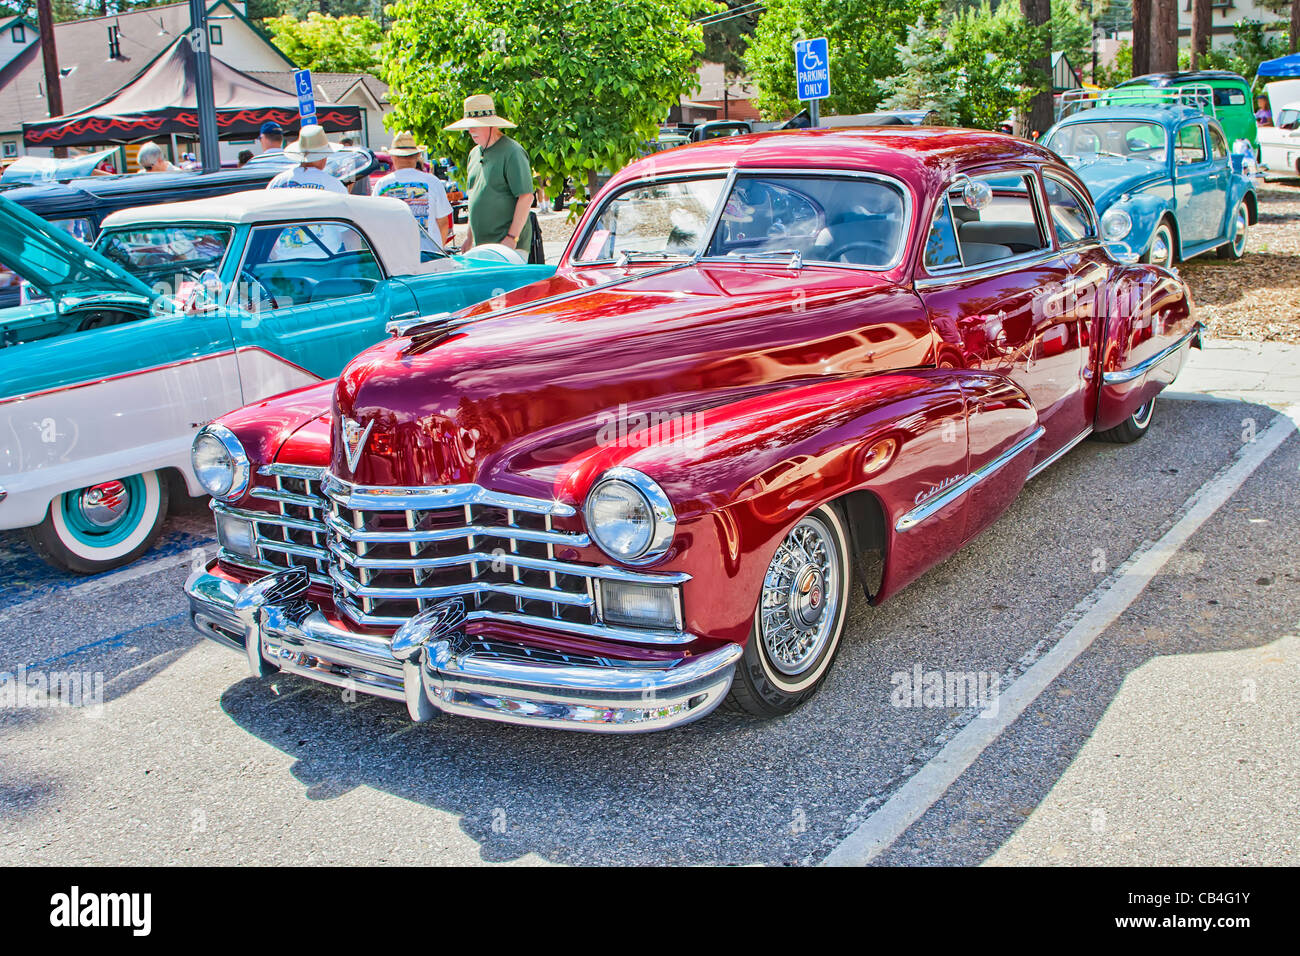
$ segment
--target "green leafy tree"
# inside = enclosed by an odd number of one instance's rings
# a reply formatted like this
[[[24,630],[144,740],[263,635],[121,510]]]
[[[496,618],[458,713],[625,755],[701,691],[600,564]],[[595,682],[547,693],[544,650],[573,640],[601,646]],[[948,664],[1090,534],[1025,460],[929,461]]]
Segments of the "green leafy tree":
[[[320,72],[370,72],[379,66],[378,49],[384,35],[379,23],[362,16],[348,16],[334,17],[313,12],[302,22],[289,15],[263,20],[263,25],[272,34],[273,42],[291,60],[302,68]]]
[[[945,47],[946,35],[942,28],[932,25],[920,16],[914,25],[908,28],[907,42],[895,46],[901,69],[893,76],[877,81],[884,98],[879,105],[883,110],[935,110],[945,124],[955,122],[961,97],[958,89],[957,74],[952,65],[952,59]]]
[[[1025,19],[1016,3],[1003,1],[995,7],[986,0],[978,6],[968,7],[955,15],[949,24],[948,37],[952,66],[957,72],[959,94],[957,124],[968,127],[991,129],[1007,121],[1012,111],[1025,111],[1032,93],[1026,82],[1026,74],[1037,52],[1034,32]]]
[[[1064,52],[1073,67],[1080,70],[1091,61],[1092,37],[1092,20],[1084,4],[1077,0],[1052,0],[1050,25],[1052,50]]]
[[[491,93],[500,113],[520,125],[509,133],[528,151],[535,175],[550,185],[572,178],[579,205],[584,201],[600,169],[617,170],[635,157],[682,95],[695,88],[695,57],[703,51],[702,29],[694,20],[719,8],[701,0],[591,0],[579,5],[563,0],[399,0],[386,10],[393,22],[383,48],[384,75],[395,110],[385,123],[392,129],[408,129],[437,153],[456,157],[463,163],[472,144],[465,133],[445,133],[442,127],[462,116],[464,98],[477,93]]]
[[[906,42],[909,27],[921,16],[932,20],[940,10],[940,0],[767,0],[765,14],[760,18],[745,56],[747,71],[760,90],[754,102],[765,119],[784,119],[803,107],[797,99],[792,46],[795,39],[827,36],[829,43],[832,96],[821,103],[825,114],[851,114],[875,110],[882,97],[877,81],[896,75],[900,68],[897,46]]]
[[[1245,20],[1234,25],[1234,37],[1232,43],[1208,50],[1202,59],[1201,68],[1226,70],[1239,74],[1249,80],[1254,77],[1259,66],[1263,61],[1286,55],[1289,49],[1287,32],[1270,32],[1264,23],[1252,20]],[[1180,51],[1180,68],[1186,69],[1190,58],[1190,51]]]

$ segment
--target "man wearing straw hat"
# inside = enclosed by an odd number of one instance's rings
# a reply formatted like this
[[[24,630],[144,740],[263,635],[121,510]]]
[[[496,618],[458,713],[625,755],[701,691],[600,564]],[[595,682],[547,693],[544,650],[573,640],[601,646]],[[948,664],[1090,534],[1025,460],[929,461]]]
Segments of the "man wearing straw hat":
[[[518,249],[527,260],[532,238],[530,216],[534,187],[529,157],[521,146],[502,132],[502,128],[514,128],[517,124],[497,115],[492,96],[480,94],[468,97],[464,103],[464,118],[447,126],[446,130],[466,130],[476,144],[470,154],[467,166],[469,233],[462,248],[466,250],[475,244],[500,243]]]
[[[339,180],[324,171],[329,156],[339,148],[330,143],[323,128],[318,125],[308,125],[301,128],[299,139],[284,150],[284,155],[298,164],[277,175],[268,183],[266,188],[311,188],[346,194],[347,190]]]
[[[394,170],[377,181],[374,188],[374,195],[400,199],[408,205],[422,230],[422,251],[440,252],[451,235],[452,210],[443,181],[416,167],[424,148],[417,144],[411,131],[402,131],[395,136],[389,150]]]

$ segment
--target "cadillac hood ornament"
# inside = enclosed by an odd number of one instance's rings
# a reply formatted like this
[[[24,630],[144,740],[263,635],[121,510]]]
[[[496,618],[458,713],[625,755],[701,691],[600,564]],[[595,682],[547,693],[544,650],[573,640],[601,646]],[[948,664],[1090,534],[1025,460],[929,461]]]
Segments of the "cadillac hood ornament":
[[[360,423],[344,417],[341,423],[341,428],[346,460],[350,471],[355,473],[363,449],[374,423],[373,419],[363,427]]]

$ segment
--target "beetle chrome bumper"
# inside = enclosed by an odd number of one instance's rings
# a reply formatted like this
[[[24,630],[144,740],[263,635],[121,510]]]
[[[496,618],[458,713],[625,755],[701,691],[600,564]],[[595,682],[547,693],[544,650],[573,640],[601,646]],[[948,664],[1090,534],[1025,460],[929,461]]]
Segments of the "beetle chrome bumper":
[[[330,623],[305,597],[308,578],[300,569],[291,569],[242,585],[204,570],[194,571],[186,582],[192,623],[205,636],[247,656],[253,675],[262,677],[277,670],[405,703],[413,720],[427,720],[439,711],[525,725],[604,732],[640,732],[663,729],[693,721],[711,712],[727,694],[742,647],[732,643],[709,653],[665,664],[593,658],[583,663],[560,663],[492,652],[459,629],[465,618],[458,599],[445,602],[419,615],[391,637],[354,632]]]

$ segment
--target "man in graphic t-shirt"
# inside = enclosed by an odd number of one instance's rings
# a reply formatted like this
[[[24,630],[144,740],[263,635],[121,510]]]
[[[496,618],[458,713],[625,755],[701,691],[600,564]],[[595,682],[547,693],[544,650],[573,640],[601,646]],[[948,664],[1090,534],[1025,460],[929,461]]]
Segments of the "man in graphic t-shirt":
[[[442,251],[452,234],[451,226],[452,212],[443,181],[416,168],[424,148],[417,145],[412,132],[400,132],[395,137],[389,150],[395,170],[378,180],[373,191],[374,195],[400,199],[408,205],[422,231],[422,251],[435,252]]]
[[[311,188],[346,194],[347,190],[338,179],[325,172],[325,166],[330,155],[339,148],[330,143],[323,128],[317,124],[302,127],[298,140],[284,150],[284,154],[297,164],[272,178],[265,188]]]

